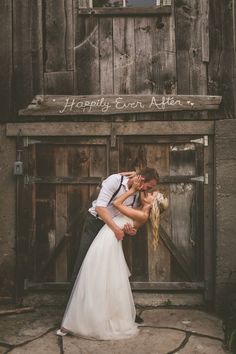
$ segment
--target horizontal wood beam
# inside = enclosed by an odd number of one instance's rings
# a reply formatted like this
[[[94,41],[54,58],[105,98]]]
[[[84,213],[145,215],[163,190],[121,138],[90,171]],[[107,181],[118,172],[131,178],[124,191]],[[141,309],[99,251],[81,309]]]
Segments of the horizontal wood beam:
[[[34,183],[35,184],[80,184],[78,185],[85,184],[93,184],[97,185],[101,183],[102,179],[101,177],[77,177],[61,176],[55,177],[57,176],[26,176],[26,181],[24,181],[28,184]]]
[[[204,282],[131,282],[131,286],[132,290],[149,291],[181,291],[185,292],[192,291],[202,291],[204,288]],[[49,282],[45,283],[41,282],[37,283],[26,281],[25,284],[25,289],[32,290],[67,290],[70,286],[70,282]]]
[[[100,115],[132,114],[145,113],[152,113],[174,111],[189,111],[210,110],[214,110],[218,109],[221,102],[221,96],[193,95],[103,95],[76,96],[68,95],[37,95],[26,109],[19,110],[19,115],[26,116],[57,116]]]
[[[167,5],[168,6],[154,7],[134,7],[116,8],[112,7],[102,8],[78,8],[78,15],[93,15],[112,16],[126,16],[135,15],[135,16],[139,15],[143,16],[152,15],[170,15],[171,13],[171,6]]]
[[[97,184],[101,183],[102,179],[101,177],[79,177],[59,176],[26,176],[25,183],[30,184],[72,184],[76,185],[87,184],[93,184],[97,185]],[[160,178],[160,182],[161,184],[176,183],[197,183],[198,181],[193,179],[197,177],[199,177],[194,175],[190,176],[178,175],[180,176],[161,176]],[[104,178],[107,176],[103,176]]]
[[[167,291],[171,290],[182,291],[186,291],[203,290],[204,288],[204,283],[202,282],[131,282],[131,286],[133,290],[156,290]]]
[[[110,136],[112,132],[111,122],[47,122],[39,123],[33,122],[35,123],[8,123],[6,126],[6,135],[9,136],[83,136]],[[176,121],[166,122],[154,121],[150,122],[144,121],[140,122],[121,122],[113,123],[113,131],[115,131],[117,136],[121,136],[125,135],[129,136],[140,135],[142,136],[147,135],[201,135],[203,134],[214,135],[214,121],[188,121],[184,122]]]

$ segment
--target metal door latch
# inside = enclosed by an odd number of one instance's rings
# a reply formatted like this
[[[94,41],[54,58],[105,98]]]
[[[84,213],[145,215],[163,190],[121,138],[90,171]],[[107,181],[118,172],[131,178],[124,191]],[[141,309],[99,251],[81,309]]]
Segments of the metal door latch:
[[[206,174],[203,176],[194,177],[190,178],[191,180],[192,181],[201,182],[205,184],[206,185],[208,185],[208,182],[209,178],[208,173],[204,173]]]
[[[206,134],[204,137],[197,139],[190,140],[190,142],[201,144],[203,144],[206,148],[208,145],[208,137]]]

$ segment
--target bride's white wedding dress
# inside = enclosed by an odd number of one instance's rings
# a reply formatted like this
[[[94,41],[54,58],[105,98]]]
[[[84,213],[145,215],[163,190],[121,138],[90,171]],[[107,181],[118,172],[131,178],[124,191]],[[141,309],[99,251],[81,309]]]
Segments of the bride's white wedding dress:
[[[132,294],[129,281],[130,273],[124,257],[122,246],[122,242],[117,240],[111,229],[106,225],[104,225],[91,245],[81,267],[72,291],[64,316],[61,327],[70,333],[87,337],[107,340],[127,338],[138,333],[138,329],[135,323],[135,317],[136,313]],[[132,220],[123,215],[119,215],[113,219],[121,228],[127,222],[132,223]]]

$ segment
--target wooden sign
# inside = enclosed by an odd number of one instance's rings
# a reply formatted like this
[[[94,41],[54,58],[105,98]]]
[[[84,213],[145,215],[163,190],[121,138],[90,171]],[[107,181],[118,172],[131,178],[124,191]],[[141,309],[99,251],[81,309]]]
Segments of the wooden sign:
[[[211,110],[218,109],[221,101],[221,96],[181,95],[108,95],[74,96],[52,95],[36,96],[31,103],[26,109],[20,110],[19,115],[36,116],[58,116],[63,115],[67,116],[76,115],[105,115],[124,114],[147,113],[173,111],[202,110]]]

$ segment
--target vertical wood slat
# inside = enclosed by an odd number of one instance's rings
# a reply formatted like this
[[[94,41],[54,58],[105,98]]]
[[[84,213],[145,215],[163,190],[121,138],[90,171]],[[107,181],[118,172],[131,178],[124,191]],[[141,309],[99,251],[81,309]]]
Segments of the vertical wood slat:
[[[56,189],[55,185],[35,185],[36,211],[35,210],[36,220],[35,226],[36,230],[35,244],[33,250],[35,254],[35,265],[36,273],[35,275],[37,280],[52,281],[55,279],[55,264],[53,263],[48,264],[48,260],[55,248],[56,240],[56,220],[55,215]],[[55,176],[55,161],[54,150],[52,146],[36,144],[34,154],[32,154],[32,159],[36,158],[32,164],[35,164],[35,175]]]
[[[234,52],[234,65],[233,76],[234,80],[233,83],[234,101],[234,116],[236,116],[236,1],[234,0],[233,1],[233,34]]]
[[[15,244],[16,252],[16,285],[15,283],[16,290],[15,294],[17,303],[21,303],[21,301],[23,294],[24,284],[24,280],[28,275],[28,263],[27,265],[28,258],[25,256],[28,255],[28,238],[27,238],[29,230],[28,220],[32,219],[31,218],[31,196],[29,192],[24,183],[24,176],[17,176],[16,181],[16,246]],[[26,162],[27,160],[23,145],[23,138],[18,139],[16,145],[16,149],[24,151],[23,156],[23,161]]]
[[[111,17],[107,18],[108,17],[101,17],[99,20],[99,54],[100,64],[99,62],[100,70],[100,78],[101,94],[113,94],[113,25]]]
[[[152,67],[152,73],[154,80],[155,84],[153,88],[153,92],[157,94],[176,94],[177,90],[176,79],[176,55],[175,32],[175,28],[174,5],[172,10],[173,14],[170,16],[165,16],[158,20],[152,19],[153,24],[152,47],[152,61],[150,64]]]
[[[194,184],[183,184],[171,184],[170,189],[171,207],[172,240],[185,259],[189,266],[190,272],[195,277],[194,267],[195,263],[195,258],[194,254],[195,252],[194,245],[196,234],[196,221],[194,212],[196,208],[195,203],[195,194],[196,192]],[[195,146],[192,144],[176,144],[171,146],[170,157],[170,176],[179,175],[195,175],[195,157],[196,159]]]
[[[195,257],[195,271],[197,280],[201,279],[202,280],[204,276],[204,259],[203,250],[205,250],[204,245],[204,239],[205,239],[204,235],[208,235],[204,233],[204,214],[206,213],[205,209],[204,188],[205,187],[204,183],[196,183],[195,189],[196,191],[196,212],[195,216],[196,220],[196,224]],[[204,159],[204,150],[206,150],[206,147],[204,148],[203,144],[196,144],[196,176],[204,176],[205,171],[204,166],[205,162]],[[208,204],[210,209],[210,203]],[[209,240],[211,238],[209,234]],[[205,155],[207,155],[206,151]]]
[[[13,100],[15,113],[19,108],[23,108],[30,102],[35,94],[43,93],[43,56],[42,23],[42,0],[35,1],[25,0],[21,0],[17,1],[13,1],[13,55],[14,59],[13,68]]]
[[[235,117],[236,108],[236,87],[235,62],[235,49],[232,44],[235,40],[235,19],[232,18],[236,16],[230,5],[231,1],[218,2],[217,0],[209,0],[210,7],[209,12],[209,26],[210,48],[210,61],[208,67],[208,90],[209,94],[221,94],[223,98],[222,115],[232,119]]]
[[[56,216],[55,214],[56,220],[56,247],[58,244],[65,235],[67,230],[67,221],[68,217],[67,206],[67,186],[59,185],[56,188]],[[67,147],[58,147],[55,150],[55,168],[56,176],[68,176],[68,166]],[[64,247],[59,254],[56,260],[55,269],[55,280],[59,282],[67,281],[67,245],[65,241]]]
[[[73,0],[66,1],[62,0],[54,1],[50,0],[45,2],[44,14],[45,16],[44,23],[45,21],[45,31],[46,35],[45,40],[45,60],[45,69],[49,72],[54,71],[58,71],[73,70],[74,63],[73,62],[73,56],[74,58],[73,49],[74,42],[73,39]]]
[[[136,62],[135,69],[136,81],[135,85],[137,94],[141,93],[144,94],[151,94],[153,90],[153,87],[155,84],[153,80],[151,63],[152,59],[152,39],[151,35],[152,27],[152,21],[150,18],[140,17],[135,17],[135,46],[136,54],[135,52]]]
[[[187,0],[184,2],[176,2],[175,8],[176,20],[176,32],[177,70],[178,94],[207,94],[207,76],[206,63],[202,63],[202,45],[201,16],[199,15],[201,12],[199,0]]]
[[[63,72],[48,72],[44,73],[44,88],[45,94],[58,94],[58,95],[62,94],[62,95],[66,94],[70,95],[74,93],[74,73],[71,71],[67,71]]]
[[[113,17],[113,28],[114,50],[114,94],[135,94],[135,43],[134,22],[134,18],[123,18]]]
[[[86,185],[81,186],[77,186],[69,185],[68,188],[68,222],[69,234],[68,232],[69,240],[69,248],[68,270],[69,270],[68,275],[70,276],[73,270],[75,260],[77,256],[80,242],[80,238],[83,226],[83,221],[87,210],[86,208],[88,204],[89,194],[89,187]],[[76,176],[80,177],[85,176],[89,176],[89,146],[68,146],[68,176]]]
[[[160,239],[159,245],[155,251],[152,245],[152,235],[149,229],[148,236],[148,281],[170,281],[171,269],[171,255],[164,244]],[[147,166],[151,166],[157,169],[160,176],[167,176],[169,173],[169,144],[147,144],[146,146]],[[165,188],[165,192],[167,192],[169,188]]]
[[[30,203],[27,206],[28,209],[31,210],[31,218],[26,222],[29,222],[28,249],[29,265],[28,279],[36,280],[36,274],[37,270],[36,265],[36,252],[35,254],[36,246],[36,186],[33,184],[26,186],[26,191],[29,195],[29,199]],[[25,153],[27,156],[27,162],[24,163],[24,168],[25,172],[24,173],[32,176],[36,176],[36,157],[35,159],[36,153],[36,148],[34,143],[32,146],[27,148]]]
[[[202,36],[202,61],[205,62],[209,62],[209,1],[207,0],[200,0],[201,18],[202,22],[201,26]]]
[[[1,99],[0,114],[0,121],[7,118],[10,120],[11,110],[11,101],[12,79],[12,26],[12,1],[7,0],[3,0],[0,4],[0,29],[1,27],[0,36],[0,41],[1,45],[0,52],[0,68],[1,66],[0,75],[0,95]]]
[[[207,174],[208,172],[208,185],[204,185],[204,204],[208,206],[208,207],[204,209],[204,269],[205,291],[205,300],[208,302],[213,300],[214,296],[214,279],[213,275],[215,270],[214,269],[214,261],[215,253],[214,249],[215,239],[213,232],[214,232],[214,222],[213,218],[214,212],[213,208],[214,192],[213,188],[214,184],[214,169],[213,167],[214,163],[213,159],[214,153],[214,146],[213,139],[209,136],[209,144],[208,148],[205,148],[204,157],[204,169]]]
[[[75,42],[75,68],[77,75],[76,79],[77,81],[77,93],[85,95],[88,94],[100,94],[100,81],[99,58],[99,21],[97,17],[85,17],[77,16],[77,24]]]

